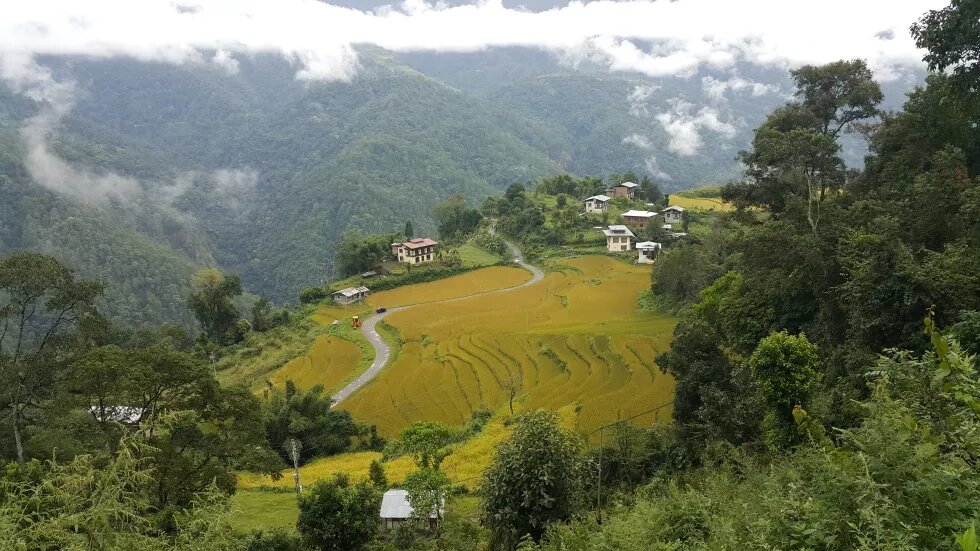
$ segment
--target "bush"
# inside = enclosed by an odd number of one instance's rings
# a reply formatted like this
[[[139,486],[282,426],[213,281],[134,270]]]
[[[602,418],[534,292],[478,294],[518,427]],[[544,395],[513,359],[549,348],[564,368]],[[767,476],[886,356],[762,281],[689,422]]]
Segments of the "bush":
[[[350,550],[359,549],[373,538],[378,526],[378,513],[380,505],[380,495],[374,487],[367,483],[351,484],[347,476],[339,474],[327,481],[321,480],[314,484],[308,492],[300,495],[299,506],[300,511],[297,528],[305,545],[314,549],[329,550]]]
[[[319,303],[331,296],[330,290],[326,287],[318,286],[301,289],[300,302],[303,304],[314,304]]]

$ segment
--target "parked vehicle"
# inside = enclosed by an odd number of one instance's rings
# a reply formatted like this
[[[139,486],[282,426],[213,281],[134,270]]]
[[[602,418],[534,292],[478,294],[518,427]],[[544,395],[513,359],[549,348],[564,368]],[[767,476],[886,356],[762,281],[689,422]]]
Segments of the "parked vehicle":
[[[380,314],[385,312],[388,310],[384,307],[379,307],[376,309],[376,313]]]

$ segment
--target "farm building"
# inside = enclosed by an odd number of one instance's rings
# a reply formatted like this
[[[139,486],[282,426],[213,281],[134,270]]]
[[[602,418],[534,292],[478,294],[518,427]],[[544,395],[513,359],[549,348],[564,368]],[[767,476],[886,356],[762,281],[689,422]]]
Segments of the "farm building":
[[[338,304],[349,304],[357,302],[367,297],[370,291],[367,287],[360,286],[362,287],[355,287],[345,288],[332,294],[333,301]]]
[[[414,512],[408,498],[408,491],[400,489],[392,489],[384,492],[380,510],[380,515],[383,529],[390,530],[397,528],[400,524],[410,519]],[[439,507],[437,511],[434,507],[429,517],[429,527],[434,529],[438,521],[444,513],[444,501]]]
[[[639,187],[638,184],[631,182],[624,182],[622,183],[607,189],[607,193],[613,198],[622,197],[620,198],[634,199],[636,190]]]
[[[605,213],[608,209],[608,204],[610,197],[603,195],[596,195],[587,198],[583,201],[585,206],[585,213]]]
[[[638,229],[645,229],[657,215],[657,213],[652,211],[634,210],[630,210],[620,215],[625,225]]]
[[[626,251],[631,250],[632,239],[635,237],[626,225],[611,225],[606,229],[602,230],[607,239],[607,249],[610,251]]]
[[[435,252],[438,242],[429,238],[414,238],[402,243],[392,243],[392,253],[400,263],[416,264],[432,262],[435,258]]]
[[[652,264],[655,260],[662,248],[662,244],[657,242],[651,242],[643,242],[635,244],[635,248],[638,252],[637,262],[643,264]]]
[[[666,222],[671,224],[676,223],[682,223],[685,209],[681,207],[677,206],[671,206],[664,209],[662,213]]]

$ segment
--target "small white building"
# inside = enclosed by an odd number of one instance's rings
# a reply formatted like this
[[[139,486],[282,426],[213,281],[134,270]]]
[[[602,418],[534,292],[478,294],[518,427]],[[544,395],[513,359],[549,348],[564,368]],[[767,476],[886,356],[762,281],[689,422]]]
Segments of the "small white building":
[[[603,195],[596,195],[587,198],[583,201],[585,206],[585,213],[604,213],[608,211],[608,204],[610,197]]]
[[[635,236],[626,225],[611,225],[606,229],[602,230],[607,239],[607,250],[615,252],[631,250],[632,241]]]
[[[380,516],[382,523],[382,528],[386,530],[392,530],[397,528],[401,524],[412,518],[414,510],[409,501],[407,491],[402,489],[391,489],[384,493],[380,510]],[[438,521],[443,516],[445,504],[443,499],[437,511],[435,506],[429,516],[429,524],[430,528],[434,528]]]
[[[360,286],[362,287],[352,287],[343,289],[332,294],[333,301],[338,304],[351,304],[362,300],[367,297],[370,291],[367,287]]]
[[[637,262],[643,264],[652,264],[662,249],[662,244],[657,242],[651,242],[643,242],[635,244],[635,248],[638,252],[638,257]]]
[[[684,215],[685,209],[681,207],[677,206],[669,206],[662,211],[664,218],[665,222],[670,224],[677,223],[682,223]]]

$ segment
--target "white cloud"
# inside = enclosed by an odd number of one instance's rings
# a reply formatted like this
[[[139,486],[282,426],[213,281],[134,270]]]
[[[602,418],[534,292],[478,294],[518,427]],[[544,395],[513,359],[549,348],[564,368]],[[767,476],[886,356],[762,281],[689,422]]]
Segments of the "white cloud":
[[[628,136],[622,140],[624,143],[633,145],[642,150],[651,150],[653,146],[649,139],[645,136],[635,133]]]
[[[766,84],[745,79],[738,77],[733,77],[727,80],[720,80],[709,76],[702,77],[702,88],[706,95],[714,101],[719,102],[726,100],[726,94],[728,91],[737,92],[745,91],[756,97],[779,92],[779,86],[770,84]]]
[[[329,5],[315,0],[67,0],[33,0],[29,2],[6,2],[0,20],[0,53],[7,55],[66,54],[100,57],[122,56],[175,63],[212,61],[227,70],[236,69],[235,54],[277,52],[298,62],[298,79],[350,80],[359,68],[353,44],[367,43],[398,51],[422,50],[467,52],[495,46],[530,46],[562,54],[572,62],[588,60],[606,65],[613,71],[638,71],[652,76],[692,74],[704,66],[725,68],[740,59],[763,64],[795,65],[826,62],[842,58],[864,57],[885,76],[895,74],[894,66],[920,65],[921,54],[904,31],[889,40],[881,39],[881,29],[905,29],[924,11],[944,6],[943,0],[787,2],[783,0],[733,2],[729,0],[625,1],[574,1],[565,7],[537,13],[504,8],[500,0],[484,0],[472,5],[453,7],[411,0],[390,9],[367,12]]]
[[[655,118],[660,122],[669,137],[668,150],[682,156],[693,156],[699,151],[703,144],[701,130],[709,130],[729,139],[735,137],[736,131],[734,126],[720,119],[720,113],[712,107],[706,106],[696,110],[693,104],[682,99],[676,98],[669,102],[671,106],[670,111],[657,114]]]

